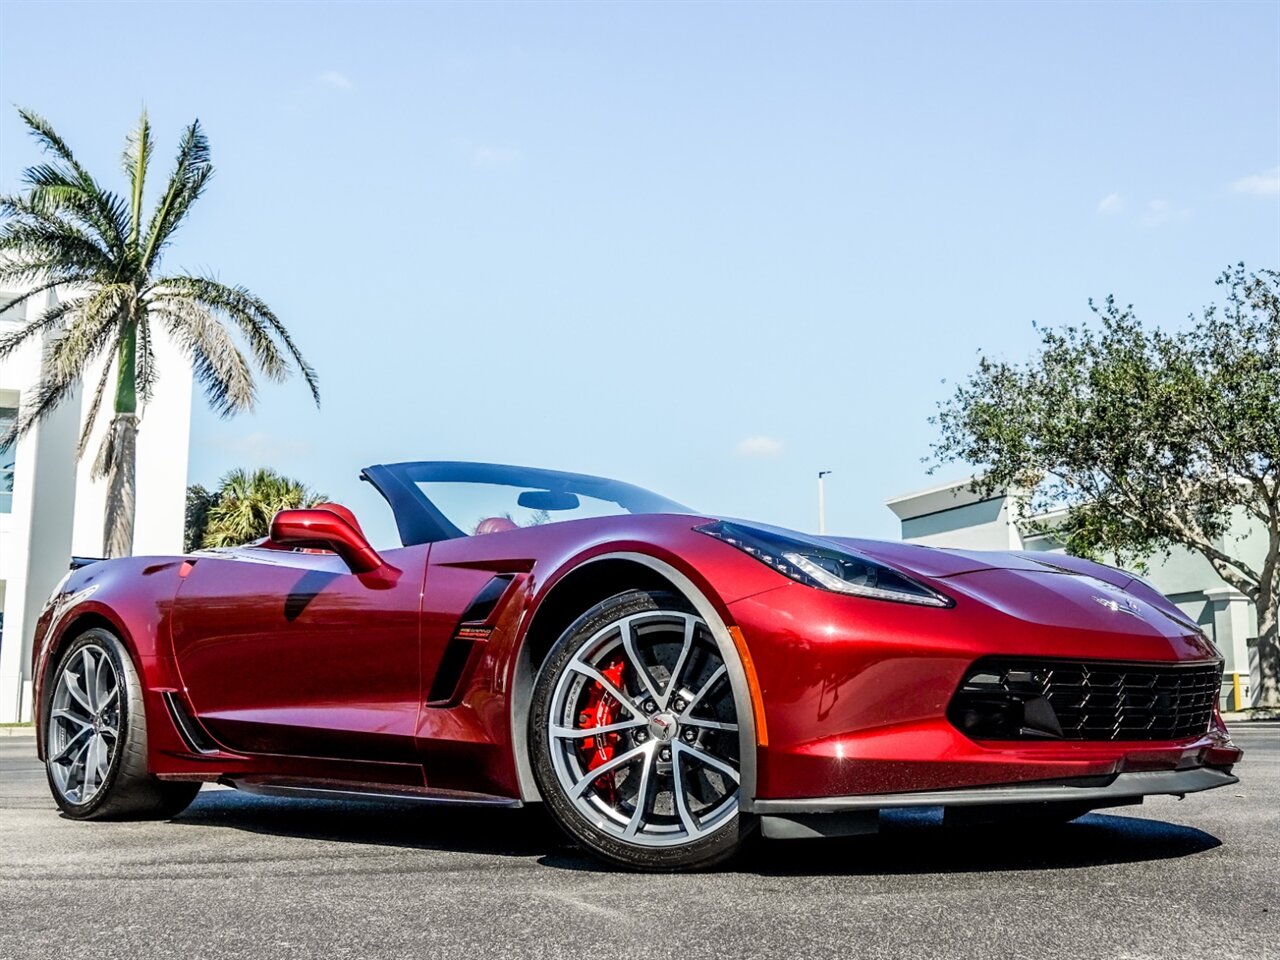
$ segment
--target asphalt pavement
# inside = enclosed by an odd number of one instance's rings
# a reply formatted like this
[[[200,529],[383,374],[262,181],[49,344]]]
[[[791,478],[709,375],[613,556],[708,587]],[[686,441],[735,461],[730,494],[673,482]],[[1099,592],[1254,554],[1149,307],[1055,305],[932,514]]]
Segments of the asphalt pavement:
[[[1243,958],[1280,960],[1280,723],[1251,723],[1232,731],[1247,753],[1237,785],[1184,799],[1158,798],[1038,833],[946,828],[936,815],[904,812],[886,818],[880,835],[834,841],[758,842],[727,871],[700,875],[636,875],[608,870],[565,841],[540,811],[454,811],[394,805],[268,799],[207,787],[184,815],[165,823],[77,823],[61,817],[52,801],[29,734],[0,738],[0,959],[67,958],[223,958],[562,957],[641,960],[749,957],[930,958]]]

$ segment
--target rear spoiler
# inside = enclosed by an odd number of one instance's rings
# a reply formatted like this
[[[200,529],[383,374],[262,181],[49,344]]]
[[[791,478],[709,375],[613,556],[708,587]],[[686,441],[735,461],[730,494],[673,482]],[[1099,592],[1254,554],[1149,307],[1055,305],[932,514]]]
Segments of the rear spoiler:
[[[71,571],[75,571],[95,563],[102,562],[103,558],[99,558],[79,557],[73,556],[70,561],[69,568]]]

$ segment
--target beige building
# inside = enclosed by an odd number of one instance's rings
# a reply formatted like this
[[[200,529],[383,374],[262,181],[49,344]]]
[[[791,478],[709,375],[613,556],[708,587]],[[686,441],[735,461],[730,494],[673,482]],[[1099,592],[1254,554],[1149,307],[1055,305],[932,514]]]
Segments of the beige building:
[[[1007,492],[985,497],[968,490],[968,481],[959,481],[892,498],[885,503],[900,520],[903,540],[933,546],[969,549],[1063,553],[1062,547],[1051,535],[1035,534],[1032,530],[1053,522],[1054,514],[1020,518],[1017,500]],[[1259,690],[1257,652],[1252,640],[1257,634],[1257,613],[1245,595],[1225,584],[1204,557],[1184,548],[1175,548],[1168,557],[1151,556],[1144,578],[1202,627],[1222,652],[1225,662],[1223,708],[1236,709],[1250,704],[1251,691]],[[1260,566],[1265,546],[1263,532],[1241,515],[1224,538],[1228,552],[1241,551]]]

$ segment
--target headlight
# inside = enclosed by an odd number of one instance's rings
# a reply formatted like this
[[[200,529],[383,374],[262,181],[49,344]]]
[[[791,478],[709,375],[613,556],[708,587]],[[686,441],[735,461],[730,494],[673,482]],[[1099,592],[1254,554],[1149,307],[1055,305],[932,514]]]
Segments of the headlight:
[[[876,599],[938,607],[950,607],[954,603],[951,599],[893,569],[850,551],[798,536],[726,521],[716,521],[694,528],[699,532],[714,537],[739,549],[795,581],[828,591]]]

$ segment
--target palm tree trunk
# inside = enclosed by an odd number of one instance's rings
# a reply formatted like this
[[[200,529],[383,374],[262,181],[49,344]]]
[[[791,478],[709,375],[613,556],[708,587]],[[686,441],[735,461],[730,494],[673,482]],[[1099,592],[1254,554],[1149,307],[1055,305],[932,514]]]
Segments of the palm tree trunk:
[[[107,477],[107,492],[104,525],[104,552],[108,559],[132,555],[136,501],[136,441],[138,418],[135,414],[117,414],[112,420],[108,442],[112,448]]]
[[[132,555],[136,502],[136,439],[139,419],[136,413],[136,323],[130,322],[120,340],[118,360],[119,367],[115,401],[115,413],[106,443],[107,492],[104,521],[104,553],[107,558],[123,557]]]

